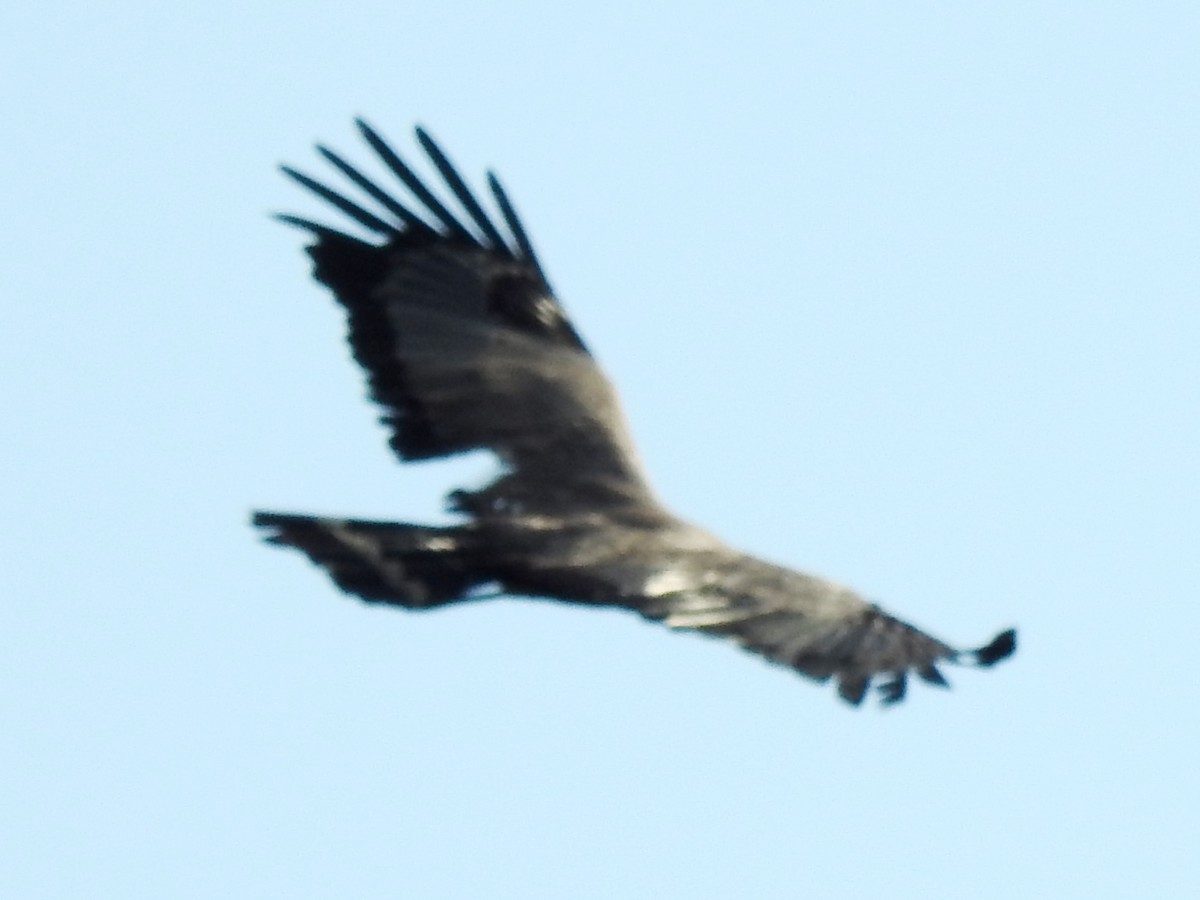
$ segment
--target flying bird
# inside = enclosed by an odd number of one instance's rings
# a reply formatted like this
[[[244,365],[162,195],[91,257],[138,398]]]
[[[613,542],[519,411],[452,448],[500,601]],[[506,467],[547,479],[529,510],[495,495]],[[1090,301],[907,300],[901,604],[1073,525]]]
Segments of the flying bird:
[[[459,523],[443,526],[258,512],[252,518],[272,543],[297,548],[324,570],[343,591],[369,601],[420,611],[501,594],[628,610],[666,626],[720,637],[818,681],[835,680],[840,697],[857,706],[874,683],[886,705],[903,699],[910,676],[945,687],[941,663],[990,667],[1015,651],[1015,630],[1005,630],[979,649],[960,650],[902,621],[838,583],[766,562],[732,548],[707,531],[675,517],[655,496],[640,463],[614,390],[564,311],[509,197],[493,172],[486,179],[500,219],[488,214],[437,144],[419,127],[415,137],[460,209],[453,211],[368,124],[356,123],[369,148],[409,194],[404,202],[334,152],[319,145],[318,151],[362,197],[357,201],[286,165],[282,171],[370,233],[368,240],[292,214],[277,217],[310,233],[315,278],[330,289],[347,314],[350,345],[390,431],[390,445],[403,462],[416,462],[478,450],[491,451],[501,463],[498,476],[480,488],[452,490],[446,501]]]

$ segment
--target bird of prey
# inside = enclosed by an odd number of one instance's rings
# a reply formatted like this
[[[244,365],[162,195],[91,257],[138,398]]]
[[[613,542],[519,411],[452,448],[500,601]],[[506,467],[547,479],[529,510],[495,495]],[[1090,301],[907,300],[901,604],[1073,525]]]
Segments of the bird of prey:
[[[494,173],[486,179],[500,219],[489,215],[436,143],[419,127],[415,137],[460,208],[454,213],[368,124],[357,121],[362,137],[410,197],[403,202],[328,148],[316,149],[362,196],[358,202],[287,166],[282,171],[370,233],[367,240],[291,214],[277,217],[310,233],[315,279],[327,286],[347,313],[350,344],[390,430],[391,449],[406,463],[485,449],[497,456],[501,471],[485,486],[452,491],[446,499],[459,524],[444,526],[259,512],[252,518],[272,543],[297,548],[323,569],[342,590],[365,600],[418,611],[500,595],[528,596],[589,606],[624,608],[666,626],[720,637],[820,682],[834,678],[841,698],[857,706],[874,681],[885,704],[903,700],[910,673],[931,684],[946,686],[939,663],[991,666],[1015,650],[1015,631],[1005,630],[980,649],[963,650],[932,637],[835,582],[768,563],[732,548],[707,531],[681,520],[660,503],[646,480],[614,391],[552,290],[516,210]]]

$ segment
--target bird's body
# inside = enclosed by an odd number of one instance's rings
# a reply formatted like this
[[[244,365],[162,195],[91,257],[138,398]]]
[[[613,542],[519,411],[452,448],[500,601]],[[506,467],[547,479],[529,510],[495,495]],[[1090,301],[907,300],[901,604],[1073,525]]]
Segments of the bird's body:
[[[932,684],[945,684],[936,664],[942,661],[990,665],[1013,652],[1015,633],[1005,631],[984,648],[962,652],[896,619],[843,586],[748,556],[668,512],[649,488],[614,391],[555,298],[517,215],[494,175],[488,180],[510,236],[504,238],[437,146],[418,128],[419,140],[474,227],[466,227],[367,125],[358,123],[369,144],[416,198],[424,215],[416,214],[329,150],[321,153],[385,211],[383,218],[292,169],[284,170],[383,240],[373,244],[301,218],[280,217],[313,233],[315,273],[348,311],[351,345],[392,430],[391,445],[403,460],[415,461],[486,448],[504,465],[499,477],[476,491],[453,491],[449,502],[463,522],[441,527],[258,512],[254,523],[270,530],[273,542],[297,547],[326,570],[341,588],[367,600],[420,610],[501,593],[628,609],[672,627],[728,637],[744,647],[820,681],[836,676],[841,697],[858,704],[876,676],[885,701],[902,699],[910,671]]]

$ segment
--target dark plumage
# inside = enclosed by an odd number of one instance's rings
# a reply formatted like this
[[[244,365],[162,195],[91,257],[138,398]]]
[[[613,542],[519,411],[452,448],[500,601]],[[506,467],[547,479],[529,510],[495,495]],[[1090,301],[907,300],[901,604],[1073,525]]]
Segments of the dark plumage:
[[[390,444],[403,461],[430,459],[478,449],[491,450],[504,465],[497,478],[477,490],[452,492],[449,506],[463,517],[460,524],[440,527],[259,512],[253,518],[274,543],[296,547],[322,567],[343,590],[373,602],[420,610],[482,597],[489,590],[589,605],[622,607],[672,627],[718,635],[821,682],[833,677],[844,700],[859,704],[874,679],[886,704],[903,699],[910,673],[931,684],[946,685],[939,662],[990,666],[1015,651],[1015,631],[1005,631],[981,649],[961,651],[891,616],[842,586],[748,556],[671,514],[652,494],[639,463],[615,394],[552,292],[518,216],[494,175],[487,180],[508,236],[489,217],[436,144],[419,128],[415,135],[466,216],[453,214],[370,127],[359,121],[365,140],[414,198],[411,209],[323,146],[321,154],[377,206],[375,212],[286,166],[284,172],[375,235],[369,242],[294,215],[279,218],[311,233],[315,277],[330,288],[349,316],[349,342],[392,431]]]

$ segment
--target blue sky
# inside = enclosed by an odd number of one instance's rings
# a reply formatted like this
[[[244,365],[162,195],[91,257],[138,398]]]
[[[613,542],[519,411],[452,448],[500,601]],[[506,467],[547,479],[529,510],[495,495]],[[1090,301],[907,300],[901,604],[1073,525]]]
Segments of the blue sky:
[[[1197,889],[1198,714],[1190,652],[1200,625],[1198,138],[1200,11],[1185,3],[633,4],[227,4],[185,8],[143,3],[13,5],[0,14],[5,320],[0,336],[7,582],[0,610],[0,895],[7,897],[539,898],[1189,896]],[[486,166],[498,168],[568,309],[619,387],[648,467],[669,505],[750,551],[842,581],[947,640],[972,645],[1011,624],[1022,629],[1017,658],[992,672],[952,671],[953,691],[913,690],[903,708],[849,710],[822,688],[715,641],[664,632],[627,615],[508,600],[410,616],[345,600],[302,559],[261,546],[246,522],[252,508],[437,520],[444,489],[488,472],[485,459],[399,468],[345,348],[339,312],[309,277],[299,235],[269,221],[270,211],[320,211],[273,170],[282,160],[320,175],[316,139],[366,160],[349,120],[364,114],[410,154],[412,123],[426,124],[476,186]]]

